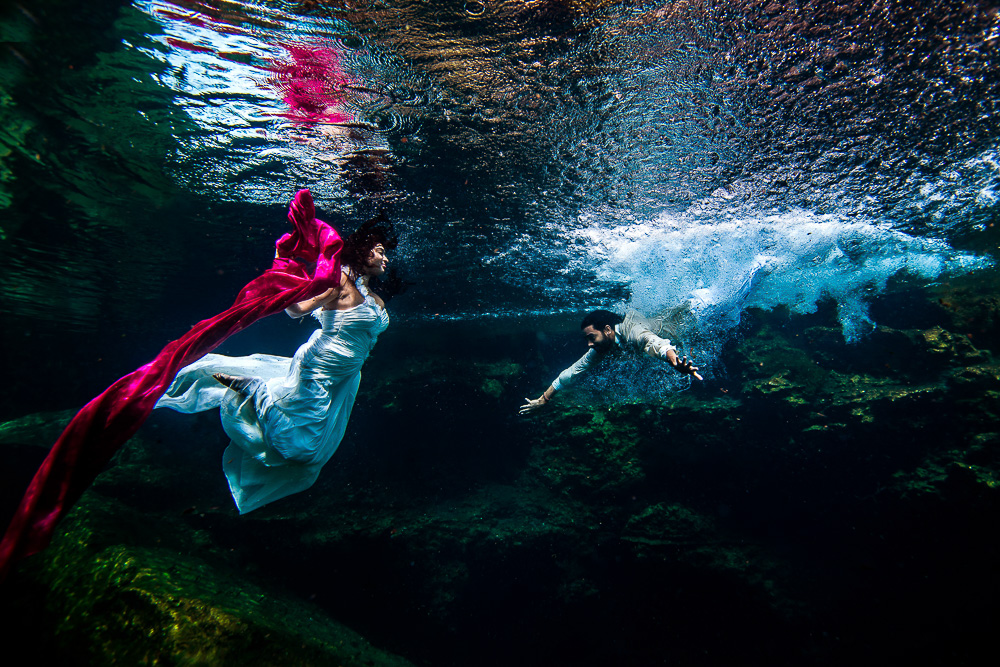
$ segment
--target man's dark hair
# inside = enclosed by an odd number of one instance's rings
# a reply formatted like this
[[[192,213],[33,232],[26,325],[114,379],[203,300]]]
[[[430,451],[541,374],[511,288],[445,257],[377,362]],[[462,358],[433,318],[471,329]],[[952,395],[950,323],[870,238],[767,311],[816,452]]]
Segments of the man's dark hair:
[[[606,326],[613,326],[622,322],[624,318],[617,314],[606,310],[598,309],[587,314],[584,318],[581,324],[581,329],[585,329],[589,326],[592,326],[599,331],[603,331]]]

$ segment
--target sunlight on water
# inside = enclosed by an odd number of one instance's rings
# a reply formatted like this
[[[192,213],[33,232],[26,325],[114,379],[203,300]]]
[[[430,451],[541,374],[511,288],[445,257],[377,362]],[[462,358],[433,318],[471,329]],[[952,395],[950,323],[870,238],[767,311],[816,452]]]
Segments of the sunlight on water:
[[[937,270],[919,266],[916,256],[943,257],[941,271],[965,270],[940,242],[980,251],[996,214],[1000,172],[993,121],[996,14],[968,6],[932,5],[950,47],[942,50],[932,31],[900,4],[871,17],[860,7],[811,6],[810,22],[794,20],[796,8],[776,3],[448,2],[141,0],[115,10],[117,43],[100,53],[101,67],[73,72],[88,97],[73,104],[82,152],[103,155],[111,144],[123,160],[139,147],[165,159],[153,166],[183,191],[213,201],[261,207],[213,228],[221,243],[260,238],[262,259],[283,226],[283,208],[298,188],[311,187],[322,216],[346,232],[379,207],[389,211],[405,233],[398,264],[420,282],[420,296],[397,305],[400,317],[470,319],[565,312],[627,300],[654,310],[705,288],[732,294],[757,255],[776,256],[779,267],[761,279],[743,305],[786,305],[801,313],[824,295],[837,299],[849,339],[869,329],[864,307],[895,270],[929,282]],[[617,259],[595,272],[594,260],[609,253],[591,233],[617,235],[622,221],[656,221],[655,228],[677,227],[672,252],[684,254],[685,271]],[[846,237],[867,248],[882,242],[908,249],[881,261],[877,252],[864,250],[864,259],[836,260],[814,239]],[[97,183],[68,178],[62,189],[77,188],[95,220],[115,220]],[[838,230],[807,235],[810,244],[790,241],[810,219]],[[770,294],[783,276],[794,276],[803,294]],[[152,161],[142,156],[120,174],[125,183]],[[117,95],[113,104],[91,91],[105,90],[112,72]],[[740,243],[710,242],[726,224]],[[88,236],[95,256],[107,253],[100,237]],[[141,93],[146,100],[135,115],[129,100]],[[764,248],[763,235],[778,239],[779,250]],[[889,229],[912,235],[894,240]]]
[[[960,52],[926,60],[926,72],[883,63],[862,36],[906,34],[916,52],[929,47],[904,23],[875,20],[847,33],[840,18],[818,9],[814,22],[827,28],[817,42],[771,29],[785,7],[573,3],[559,12],[545,3],[344,3],[199,2],[156,0],[134,5],[163,27],[144,54],[168,65],[159,79],[198,128],[183,135],[174,173],[188,187],[227,201],[282,205],[297,187],[312,186],[320,209],[350,216],[358,200],[404,209],[410,231],[402,253],[409,269],[428,277],[436,273],[456,296],[435,295],[421,317],[477,318],[580,309],[631,290],[634,306],[655,311],[691,297],[697,290],[730,305],[730,323],[742,307],[787,307],[807,313],[824,297],[836,299],[846,338],[854,341],[871,328],[866,306],[898,272],[923,281],[987,266],[987,261],[950,250],[947,242],[986,230],[995,211],[999,176],[994,139],[977,142],[966,122],[947,124],[924,108],[933,98],[940,109],[977,109],[988,118],[987,101],[973,95],[974,73],[990,63],[974,46],[989,26],[978,15],[951,29],[968,37]],[[736,297],[757,260],[767,263],[747,294]],[[444,270],[430,264],[430,257],[446,257]],[[515,291],[495,290],[497,283],[515,283]],[[652,221],[621,226],[614,218]],[[546,288],[534,289],[540,272]]]

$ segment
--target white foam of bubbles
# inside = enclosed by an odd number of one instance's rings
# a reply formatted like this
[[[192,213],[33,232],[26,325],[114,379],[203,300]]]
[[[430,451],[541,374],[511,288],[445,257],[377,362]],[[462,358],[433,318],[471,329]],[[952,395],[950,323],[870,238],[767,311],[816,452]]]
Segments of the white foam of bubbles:
[[[946,273],[964,273],[990,265],[990,260],[954,250],[945,241],[911,236],[883,225],[832,215],[816,215],[802,210],[757,218],[701,219],[663,214],[654,220],[615,226],[594,219],[592,226],[576,231],[588,248],[588,259],[600,278],[629,284],[632,294],[629,305],[650,316],[691,299],[702,325],[724,330],[738,323],[741,311],[749,306],[769,309],[784,305],[797,313],[815,312],[819,302],[827,298],[835,299],[845,338],[854,342],[873,328],[868,309],[872,297],[884,290],[889,279],[900,272],[929,282]]]

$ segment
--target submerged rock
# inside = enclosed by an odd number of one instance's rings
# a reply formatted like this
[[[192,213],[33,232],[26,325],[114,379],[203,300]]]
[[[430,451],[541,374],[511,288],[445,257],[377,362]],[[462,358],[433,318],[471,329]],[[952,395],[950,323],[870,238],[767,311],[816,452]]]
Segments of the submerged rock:
[[[977,503],[988,500],[994,507],[1000,506],[1000,434],[991,432],[976,435],[967,448],[955,449],[929,456],[914,470],[895,472],[891,489],[903,499],[922,500],[934,498],[939,502],[956,501]]]
[[[35,447],[47,450],[52,445],[75,414],[76,410],[64,410],[53,412],[35,413],[0,424],[0,447],[6,448],[17,447]]]
[[[29,588],[23,579],[46,590],[44,604],[53,624],[48,652],[72,655],[74,661],[97,665],[128,664],[213,665],[259,664],[306,665],[324,664],[403,667],[412,663],[374,646],[309,603],[254,583],[245,573],[230,570],[219,561],[212,562],[188,553],[181,545],[159,546],[152,537],[159,529],[175,533],[185,529],[177,521],[144,527],[145,518],[122,504],[89,492],[66,520],[63,529],[47,550],[22,566],[20,588]],[[25,610],[37,610],[39,599],[19,600]],[[117,536],[122,540],[117,544],[107,538]],[[136,534],[147,536],[145,540],[135,540]]]

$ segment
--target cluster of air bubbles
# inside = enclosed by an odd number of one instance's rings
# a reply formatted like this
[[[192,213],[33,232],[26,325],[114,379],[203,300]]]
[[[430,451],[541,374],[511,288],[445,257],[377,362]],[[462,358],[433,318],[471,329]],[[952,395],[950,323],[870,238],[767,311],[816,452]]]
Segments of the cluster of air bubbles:
[[[997,191],[1000,187],[1000,154],[994,147],[939,172],[936,177],[920,184],[916,195],[910,203],[909,217],[920,221],[942,232],[965,228],[970,228],[981,231],[985,228],[985,221],[991,220],[997,211],[998,197]]]
[[[813,313],[821,301],[834,299],[845,339],[856,342],[875,326],[868,315],[871,300],[886,289],[889,279],[902,273],[928,283],[946,274],[960,274],[988,266],[991,260],[954,250],[945,241],[911,236],[885,225],[833,215],[820,215],[794,210],[785,214],[745,219],[694,219],[683,216],[661,215],[655,219],[618,225],[596,222],[573,233],[583,240],[587,249],[586,258],[599,279],[628,284],[631,294],[629,302],[617,305],[654,317],[686,303],[699,328],[719,338],[728,334],[746,308],[772,309],[786,306],[792,313]]]

